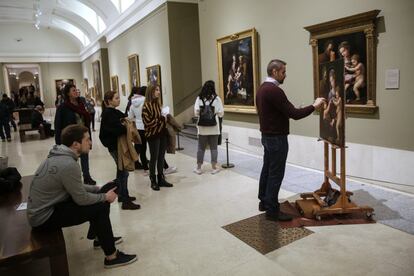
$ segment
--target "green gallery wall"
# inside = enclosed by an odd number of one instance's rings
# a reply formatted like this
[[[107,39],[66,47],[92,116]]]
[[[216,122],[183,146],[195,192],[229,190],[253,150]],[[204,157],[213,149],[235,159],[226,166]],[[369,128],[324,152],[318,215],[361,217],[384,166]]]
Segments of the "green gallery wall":
[[[349,115],[346,121],[346,142],[365,144],[414,151],[414,110],[411,106],[414,101],[414,94],[410,79],[413,74],[412,63],[414,56],[411,46],[414,42],[413,30],[414,1],[406,0],[389,1],[385,0],[347,1],[333,1],[329,2],[322,0],[309,1],[305,0],[289,1],[263,0],[259,2],[246,0],[205,0],[199,2],[199,7],[202,73],[203,81],[211,79],[218,83],[218,73],[216,39],[255,27],[258,33],[259,70],[261,81],[266,77],[266,67],[269,60],[279,58],[287,61],[287,77],[282,87],[291,101],[296,105],[311,104],[313,97],[312,51],[309,42],[309,34],[304,27],[376,9],[381,9],[377,51],[377,82],[376,93],[379,112],[372,116]],[[291,123],[291,133],[304,136],[317,137],[319,133],[319,115],[311,115],[309,118]],[[226,124],[257,128],[258,116],[234,113],[225,113]],[[400,90],[385,90],[385,70],[395,68],[400,70]]]

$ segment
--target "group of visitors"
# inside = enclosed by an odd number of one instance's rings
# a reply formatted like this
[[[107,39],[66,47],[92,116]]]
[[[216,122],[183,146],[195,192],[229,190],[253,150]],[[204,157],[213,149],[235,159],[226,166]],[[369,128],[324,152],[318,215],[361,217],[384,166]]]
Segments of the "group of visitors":
[[[126,254],[116,249],[115,244],[122,242],[122,237],[114,237],[109,216],[110,205],[118,196],[118,201],[122,203],[122,209],[133,210],[139,209],[140,205],[133,202],[137,199],[128,193],[128,170],[120,165],[119,139],[124,136],[130,137],[131,131],[126,122],[128,118],[134,121],[138,138],[134,151],[140,152],[140,163],[149,176],[152,190],[157,191],[164,187],[174,187],[165,179],[165,157],[169,136],[167,126],[172,120],[167,108],[162,108],[160,87],[156,85],[133,88],[126,114],[117,109],[120,104],[119,94],[113,90],[105,93],[102,105],[102,114],[99,138],[115,162],[117,171],[115,180],[101,187],[96,186],[89,172],[88,154],[92,147],[91,134],[91,117],[84,103],[79,96],[74,85],[67,85],[64,89],[64,101],[58,108],[55,119],[56,141],[47,158],[39,167],[31,184],[28,205],[28,215],[29,221],[35,231],[46,231],[79,224],[87,221],[91,222],[87,238],[94,239],[94,246],[101,246],[105,254],[104,266],[108,268],[128,264],[137,260],[136,254]],[[268,76],[257,92],[256,101],[264,150],[263,166],[259,184],[259,211],[266,211],[266,217],[271,220],[291,220],[290,216],[280,211],[278,200],[278,194],[284,174],[288,150],[289,118],[297,120],[307,116],[324,103],[324,99],[318,97],[312,105],[296,109],[289,101],[280,86],[286,77],[286,63],[280,60],[272,60],[267,67]],[[194,113],[198,118],[198,144],[196,174],[202,174],[205,149],[209,145],[211,153],[212,175],[220,172],[217,163],[217,146],[220,133],[220,122],[224,112],[223,104],[215,91],[214,81],[206,81],[194,105]],[[146,142],[149,146],[150,160],[146,159]],[[81,158],[81,168],[76,162]],[[83,184],[81,180],[81,170],[83,174]]]

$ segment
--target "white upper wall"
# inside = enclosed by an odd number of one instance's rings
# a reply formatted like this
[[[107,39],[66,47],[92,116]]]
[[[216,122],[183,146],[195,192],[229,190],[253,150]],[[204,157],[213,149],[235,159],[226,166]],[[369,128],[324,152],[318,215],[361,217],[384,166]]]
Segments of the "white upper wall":
[[[1,42],[0,43],[0,59],[10,56],[10,54],[23,54],[27,55],[50,54],[79,54],[81,47],[80,43],[76,43],[77,40],[73,38],[66,32],[50,28],[41,28],[37,31],[32,24],[24,23],[8,23],[2,22],[0,25]],[[15,39],[23,39],[19,43]]]

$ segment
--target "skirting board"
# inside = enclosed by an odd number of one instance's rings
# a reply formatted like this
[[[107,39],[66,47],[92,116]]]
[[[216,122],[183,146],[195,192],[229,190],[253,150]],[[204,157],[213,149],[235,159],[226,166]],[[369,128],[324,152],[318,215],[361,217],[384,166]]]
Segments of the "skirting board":
[[[410,151],[353,143],[346,143],[347,147],[346,154],[346,175],[375,180],[414,186],[414,152]],[[291,134],[289,137],[289,149],[288,162],[294,164],[318,170],[323,170],[324,163],[323,156],[323,143],[317,141],[317,137],[309,137]],[[232,146],[237,149],[261,156],[263,155],[263,150],[260,142],[261,132],[257,129],[240,127],[223,124],[223,132],[227,135]],[[339,156],[338,159],[338,167],[339,169]]]

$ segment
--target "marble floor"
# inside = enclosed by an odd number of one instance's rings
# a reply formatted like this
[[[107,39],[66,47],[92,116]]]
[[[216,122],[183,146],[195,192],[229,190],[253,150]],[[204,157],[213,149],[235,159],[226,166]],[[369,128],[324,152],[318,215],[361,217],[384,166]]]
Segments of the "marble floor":
[[[129,183],[130,194],[137,197],[143,209],[135,211],[122,211],[118,202],[111,205],[111,219],[115,234],[123,236],[125,241],[117,247],[128,253],[137,253],[139,258],[137,262],[127,266],[108,270],[103,267],[103,254],[101,250],[94,250],[91,242],[86,239],[87,224],[64,229],[70,274],[77,275],[262,275],[414,275],[414,235],[404,232],[381,223],[362,225],[311,227],[313,234],[265,255],[261,254],[224,230],[223,226],[258,214],[257,205],[257,179],[254,174],[246,175],[236,169],[224,170],[214,176],[209,173],[209,164],[204,165],[205,173],[199,176],[191,172],[196,162],[189,152],[180,152],[174,155],[167,155],[168,164],[178,167],[178,172],[168,176],[168,180],[174,184],[174,188],[164,188],[157,192],[150,190],[148,177],[144,177],[141,171],[136,171],[130,174]],[[0,143],[0,155],[9,157],[9,166],[15,166],[24,175],[32,175],[55,141],[51,139],[41,141],[29,138],[25,143],[19,143],[18,134],[14,133],[13,142]],[[113,179],[115,174],[115,167],[111,158],[105,148],[99,143],[98,132],[93,132],[93,149],[90,154],[90,164],[92,176],[101,184]],[[39,260],[21,266],[13,271],[14,275],[48,275],[47,260]],[[298,192],[287,188],[283,185],[280,195],[281,199],[296,197]],[[289,168],[286,175],[298,173],[297,178],[303,177],[308,170],[295,167],[295,171]],[[187,148],[193,144],[187,143]],[[208,152],[205,159],[209,159]],[[262,161],[257,159],[258,164]]]

